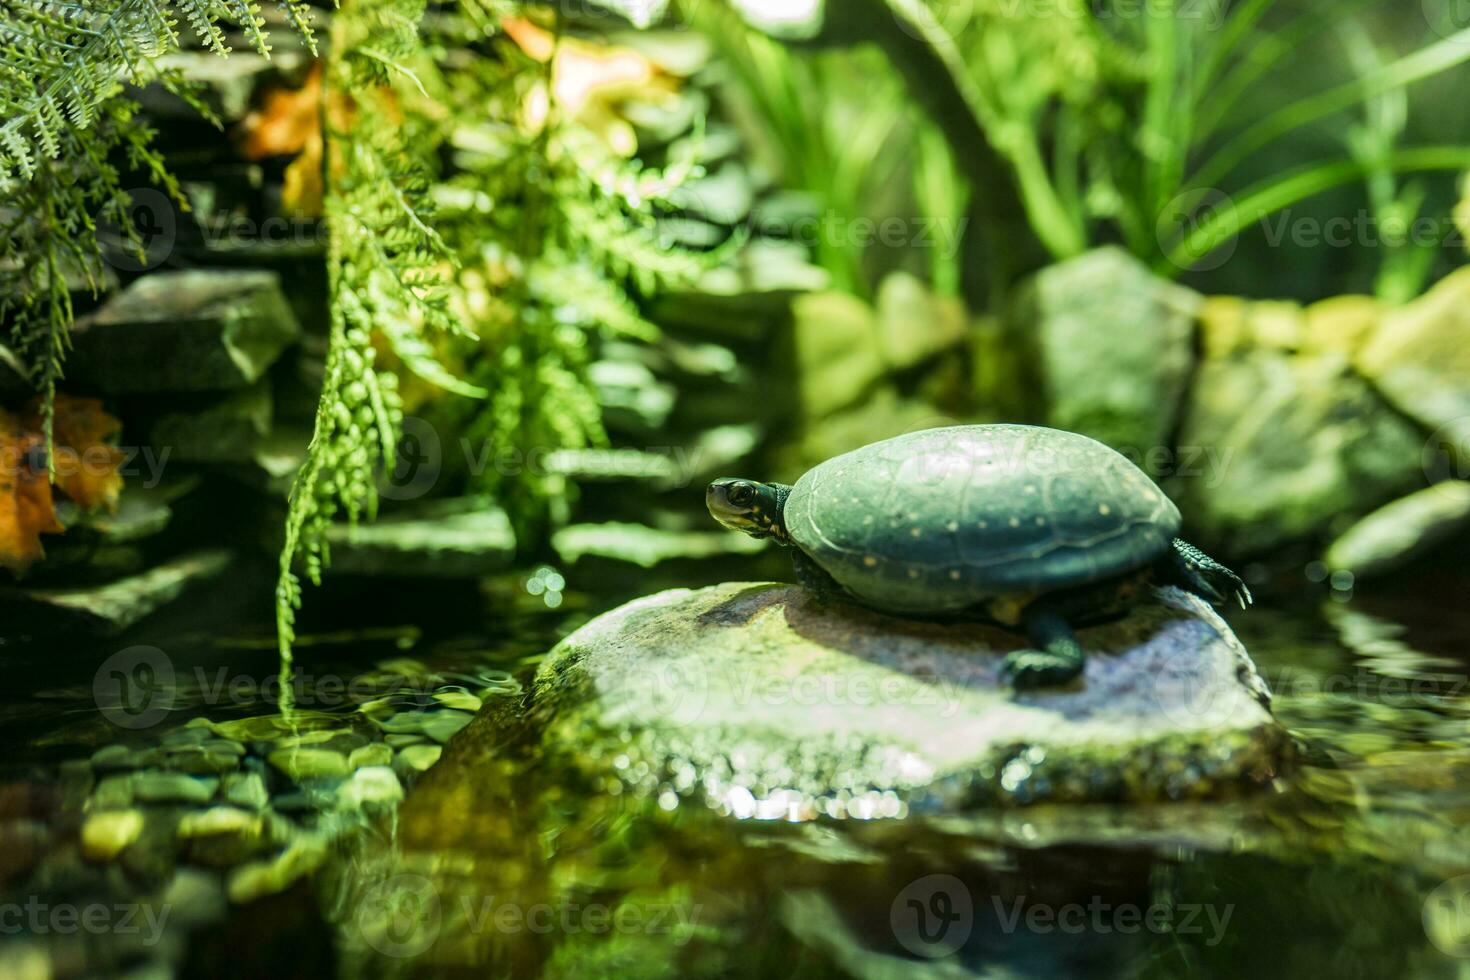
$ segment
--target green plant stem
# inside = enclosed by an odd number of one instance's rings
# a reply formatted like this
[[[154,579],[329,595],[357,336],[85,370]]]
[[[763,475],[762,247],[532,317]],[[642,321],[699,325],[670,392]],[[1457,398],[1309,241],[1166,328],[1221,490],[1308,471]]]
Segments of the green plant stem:
[[[1167,251],[1167,261],[1175,271],[1184,270],[1237,235],[1249,225],[1302,200],[1336,187],[1363,179],[1370,169],[1357,160],[1342,160],[1336,162],[1316,165],[1259,183],[1241,193],[1239,202],[1217,211]],[[1395,173],[1446,170],[1460,171],[1470,167],[1470,147],[1444,146],[1397,150],[1388,159]]]
[[[1190,187],[1201,190],[1215,187],[1254,152],[1292,131],[1384,92],[1424,79],[1470,59],[1470,28],[1395,61],[1371,76],[1354,80],[1301,100],[1273,113],[1235,137],[1202,165],[1190,182]]]

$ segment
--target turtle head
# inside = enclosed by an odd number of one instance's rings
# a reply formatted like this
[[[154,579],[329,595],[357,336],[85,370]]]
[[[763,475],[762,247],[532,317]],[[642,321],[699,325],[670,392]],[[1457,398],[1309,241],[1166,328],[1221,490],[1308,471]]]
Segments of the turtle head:
[[[725,527],[745,533],[756,538],[772,538],[783,544],[789,543],[784,521],[784,505],[791,491],[791,487],[735,478],[720,478],[711,483],[706,490],[706,504],[711,515]]]

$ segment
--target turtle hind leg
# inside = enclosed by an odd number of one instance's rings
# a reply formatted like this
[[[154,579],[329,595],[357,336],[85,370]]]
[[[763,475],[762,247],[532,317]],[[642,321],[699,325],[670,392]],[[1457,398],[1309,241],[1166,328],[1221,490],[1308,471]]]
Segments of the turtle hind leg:
[[[1066,619],[1055,611],[1029,608],[1023,615],[1023,625],[1028,638],[1035,648],[1017,651],[1008,655],[1002,667],[1002,676],[1018,689],[1031,689],[1063,684],[1075,678],[1082,672],[1085,660],[1085,651]]]
[[[1254,601],[1251,592],[1237,574],[1192,545],[1180,539],[1175,539],[1170,548],[1159,561],[1158,571],[1162,582],[1179,586],[1204,598],[1215,604],[1221,604],[1233,595],[1243,609]]]
[[[798,549],[793,549],[792,553],[795,576],[800,585],[813,593],[819,602],[830,602],[842,599],[846,594],[841,585],[824,569],[806,554]]]

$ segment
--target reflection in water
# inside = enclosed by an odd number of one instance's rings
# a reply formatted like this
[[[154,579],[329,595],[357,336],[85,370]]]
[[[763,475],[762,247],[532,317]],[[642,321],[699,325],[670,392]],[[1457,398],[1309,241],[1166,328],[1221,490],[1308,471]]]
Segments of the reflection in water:
[[[87,955],[110,968],[162,960],[196,973],[222,962],[286,974],[364,976],[918,976],[1453,976],[1470,947],[1470,716],[1461,640],[1470,616],[1428,595],[1257,610],[1234,621],[1276,694],[1275,712],[1302,742],[1303,766],[1261,794],[1225,802],[1132,806],[1042,806],[900,820],[741,821],[669,795],[643,796],[588,776],[568,759],[576,747],[543,742],[547,719],[525,692],[540,652],[585,614],[559,610],[516,621],[508,631],[451,642],[360,634],[312,651],[315,675],[367,677],[367,695],[328,706],[309,686],[303,712],[284,732],[259,701],[217,702],[188,657],[175,653],[169,719],[155,732],[129,736],[132,751],[146,751],[142,735],[204,758],[237,744],[271,788],[267,827],[287,828],[282,854],[316,840],[319,861],[267,901],[207,908],[198,871],[173,875],[173,863],[219,854],[220,882],[236,882],[224,850],[154,849],[158,865],[79,863],[74,836],[32,841],[37,860],[4,871],[8,899],[40,892],[42,880],[113,900],[169,895],[180,910],[164,944],[147,948],[113,933],[111,953]],[[62,791],[23,820],[7,803],[7,842],[55,809],[75,835],[102,784],[76,789],[77,760],[120,735],[91,709],[87,677],[63,677],[23,701],[49,710],[11,716],[30,738],[9,762],[11,800],[36,772],[63,770]],[[354,776],[286,786],[282,766],[330,765],[335,751],[394,772],[412,788],[403,806],[365,807],[344,816],[344,786],[369,796],[383,783]],[[403,761],[433,749],[481,705],[439,763],[421,775]],[[0,944],[7,969],[39,954],[14,942]],[[210,716],[209,735],[179,736],[194,715]]]

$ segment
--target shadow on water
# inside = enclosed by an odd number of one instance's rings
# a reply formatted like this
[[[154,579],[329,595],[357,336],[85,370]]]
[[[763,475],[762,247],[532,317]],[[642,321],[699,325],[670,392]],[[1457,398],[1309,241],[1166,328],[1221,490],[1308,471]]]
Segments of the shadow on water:
[[[623,596],[569,597],[568,609],[505,615],[505,596],[486,593],[471,605],[501,625],[492,631],[455,622],[434,636],[394,627],[396,610],[377,610],[353,635],[306,652],[304,659],[321,676],[408,654],[442,674],[460,676],[489,665],[517,675],[523,693],[492,699],[416,784],[399,810],[335,839],[329,861],[284,894],[240,906],[192,930],[173,962],[189,973],[375,976],[820,976],[897,977],[1452,976],[1470,951],[1461,911],[1470,907],[1454,878],[1470,871],[1470,709],[1466,680],[1470,612],[1451,598],[1466,584],[1457,569],[1440,567],[1414,582],[1345,599],[1294,587],[1232,621],[1276,694],[1275,712],[1303,743],[1306,761],[1292,777],[1244,800],[1147,806],[1036,807],[894,821],[743,822],[676,799],[635,795],[566,761],[577,748],[543,741],[547,710],[529,692],[538,657],[557,636]],[[81,656],[28,674],[5,725],[32,741],[6,762],[11,794],[118,734],[95,722]],[[243,630],[229,641],[171,646],[178,666],[177,716],[247,717],[271,707],[258,702],[207,704],[187,688],[185,664],[269,672],[268,632]],[[112,894],[139,886],[119,871]],[[16,870],[4,877],[12,896],[24,880]]]

